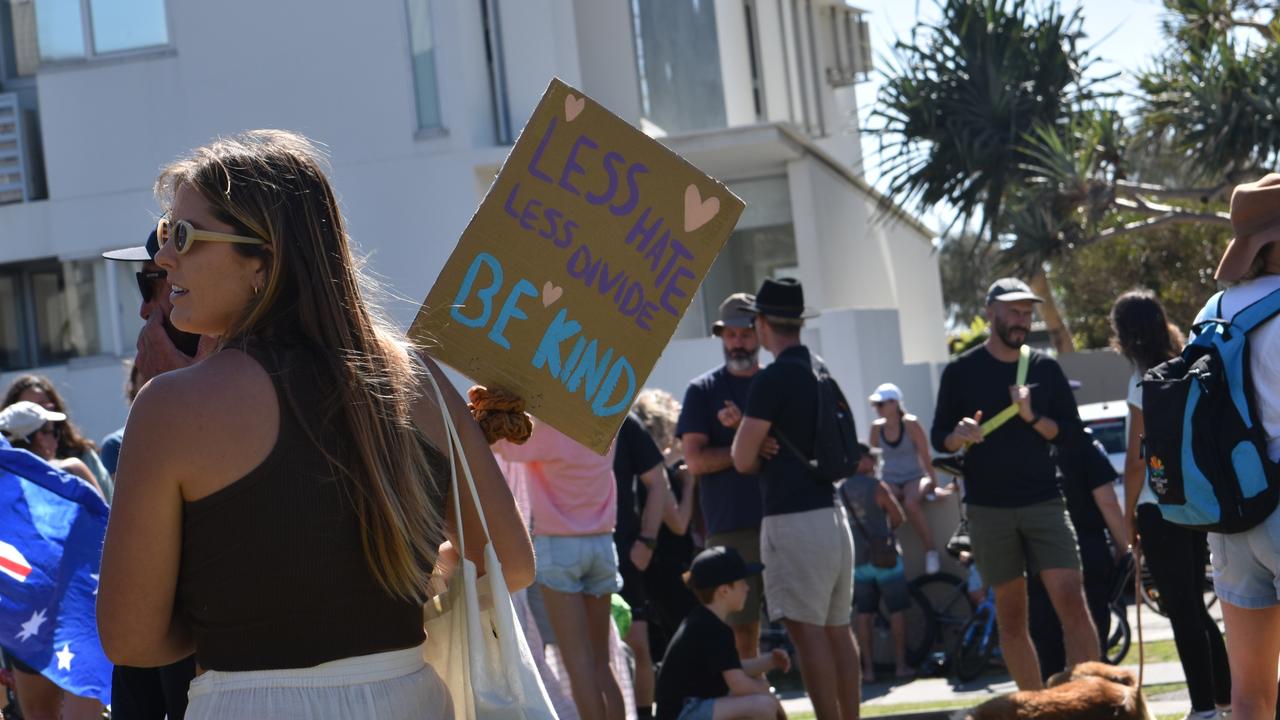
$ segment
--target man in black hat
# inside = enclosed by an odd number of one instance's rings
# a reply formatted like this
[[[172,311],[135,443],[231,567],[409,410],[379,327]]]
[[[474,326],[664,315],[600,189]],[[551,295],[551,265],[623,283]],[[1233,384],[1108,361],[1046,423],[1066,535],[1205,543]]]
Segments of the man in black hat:
[[[170,285],[164,270],[153,262],[159,249],[157,234],[153,229],[145,245],[104,252],[103,257],[110,260],[142,263],[141,269],[135,273],[141,297],[139,314],[146,322],[138,337],[137,345],[135,390],[158,374],[189,366],[215,345],[213,339],[180,331],[171,324],[169,317],[172,307],[169,297]],[[194,656],[160,668],[137,668],[114,666],[112,682],[112,717],[118,720],[180,720],[186,712],[188,686],[195,675]],[[103,440],[104,456],[108,447],[116,447],[110,457],[118,458],[118,447],[123,437],[123,428]],[[115,475],[114,461],[108,470]]]
[[[659,673],[656,692],[658,720],[712,720],[716,717],[743,720],[782,720],[786,716],[763,676],[771,669],[790,670],[790,660],[785,651],[776,648],[767,656],[742,660],[735,651],[733,634],[726,622],[728,615],[743,608],[749,591],[746,579],[758,575],[765,567],[758,563],[746,563],[733,548],[711,546],[697,556],[684,576],[685,582],[700,603],[682,623],[670,642]]]
[[[942,373],[931,436],[936,450],[955,453],[964,450],[965,498],[974,558],[981,576],[994,588],[1002,649],[1008,669],[1021,689],[1042,688],[1037,655],[1028,634],[1027,567],[1040,576],[1064,627],[1072,630],[1064,637],[1068,665],[1100,658],[1098,635],[1086,604],[1076,537],[1057,483],[1050,441],[1079,438],[1084,432],[1068,382],[1059,364],[1045,353],[1024,348],[1038,297],[1017,278],[1004,278],[992,283],[987,295],[987,316],[993,330],[985,343],[958,356]],[[1025,351],[1025,378],[1018,382],[1018,367]]]
[[[718,318],[711,331],[722,343],[724,364],[692,380],[687,388],[676,429],[689,470],[698,477],[699,503],[706,526],[708,546],[731,547],[749,562],[759,561],[762,500],[757,477],[739,473],[734,469],[730,449],[754,378],[759,371],[759,344],[754,327],[753,296],[747,293],[733,293],[721,303]],[[763,585],[759,575],[748,578],[749,593],[743,609],[729,615],[727,621],[733,629],[739,655],[744,659],[755,657],[758,652]]]
[[[836,503],[834,484],[814,476],[807,459],[791,448],[813,448],[818,418],[818,388],[814,365],[822,363],[801,343],[803,320],[817,314],[805,306],[802,285],[794,279],[767,280],[762,284],[752,308],[761,344],[775,356],[775,362],[757,374],[731,450],[735,468],[742,473],[758,473],[763,493],[761,553],[765,565],[764,586],[770,620],[782,620],[796,647],[802,678],[819,720],[857,717],[860,700],[860,662],[851,627],[853,548],[848,522]],[[785,439],[784,449],[769,457],[766,440],[771,436]]]

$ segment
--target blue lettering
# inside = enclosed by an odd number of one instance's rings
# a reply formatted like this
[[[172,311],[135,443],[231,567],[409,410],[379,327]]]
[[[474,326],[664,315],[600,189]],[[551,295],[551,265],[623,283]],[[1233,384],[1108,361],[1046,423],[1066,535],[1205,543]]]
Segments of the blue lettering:
[[[585,378],[586,382],[585,396],[589,398],[596,394],[602,378],[605,374],[613,355],[613,349],[609,347],[597,365],[597,340],[591,340],[587,345],[581,359],[566,385],[567,389],[572,393],[576,393]]]
[[[546,365],[550,374],[554,377],[560,376],[562,367],[561,363],[560,348],[561,343],[577,334],[581,329],[581,324],[576,321],[567,320],[567,309],[561,309],[551,323],[540,341],[532,361],[533,367],[539,369]]]
[[[635,372],[625,357],[619,356],[614,362],[602,384],[600,391],[596,394],[591,406],[593,414],[599,417],[608,417],[624,411],[630,407],[636,388]],[[605,405],[613,394],[619,380],[624,372],[627,376],[627,387],[618,402],[612,405]]]
[[[517,306],[521,296],[537,297],[539,292],[532,283],[525,279],[521,279],[515,286],[504,303],[488,335],[489,339],[505,349],[510,350],[510,342],[504,337],[503,333],[509,320],[513,318],[519,320],[528,319],[527,314]]]
[[[451,315],[454,320],[467,327],[474,328],[483,327],[488,321],[492,308],[492,299],[501,287],[503,275],[502,267],[499,261],[491,254],[483,252],[476,256],[467,272],[452,305]],[[482,313],[476,318],[467,318],[462,311],[482,266],[488,267],[493,276],[492,284],[476,292],[476,298],[482,302]]]

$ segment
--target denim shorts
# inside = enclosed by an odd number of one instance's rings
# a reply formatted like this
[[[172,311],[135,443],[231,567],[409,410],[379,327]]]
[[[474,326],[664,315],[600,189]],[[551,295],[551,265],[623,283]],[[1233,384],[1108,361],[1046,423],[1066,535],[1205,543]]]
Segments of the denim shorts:
[[[705,698],[689,698],[685,702],[676,720],[712,720],[713,716],[715,699]]]
[[[613,539],[611,534],[578,536],[534,536],[534,545],[536,564],[536,582],[552,590],[563,593],[587,594],[599,597],[606,596],[621,590],[623,582],[618,569],[618,561]]]
[[[899,557],[894,568],[879,568],[869,563],[854,566],[854,604],[859,614],[871,614],[876,612],[882,598],[888,611],[894,613],[906,610],[910,603],[908,587],[905,579],[903,559]]]
[[[1225,601],[1244,609],[1262,609],[1280,605],[1280,509],[1277,509],[1261,524],[1245,532],[1227,535],[1209,532],[1208,539],[1216,594]]]

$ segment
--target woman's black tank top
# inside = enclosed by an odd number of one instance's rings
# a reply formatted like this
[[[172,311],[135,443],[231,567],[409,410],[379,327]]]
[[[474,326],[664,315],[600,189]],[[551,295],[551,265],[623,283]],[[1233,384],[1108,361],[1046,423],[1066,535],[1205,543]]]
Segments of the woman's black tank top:
[[[280,411],[277,442],[265,460],[241,479],[203,499],[184,503],[182,549],[177,590],[177,611],[194,633],[197,660],[203,668],[224,671],[303,668],[338,659],[412,647],[424,641],[422,606],[388,594],[369,570],[362,548],[358,516],[340,477],[308,434],[304,421],[330,452],[343,448],[346,433],[330,423],[322,427],[324,390],[313,355],[299,349],[265,350],[251,345],[245,348],[271,375]],[[442,481],[447,463],[435,448],[428,448],[434,469],[433,501],[443,503]],[[285,380],[298,407],[288,400]]]

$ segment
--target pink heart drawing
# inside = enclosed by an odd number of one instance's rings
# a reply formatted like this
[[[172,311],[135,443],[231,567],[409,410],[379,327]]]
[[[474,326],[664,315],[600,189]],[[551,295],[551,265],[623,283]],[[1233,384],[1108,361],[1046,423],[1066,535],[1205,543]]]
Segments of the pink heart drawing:
[[[563,288],[558,286],[553,285],[550,281],[546,281],[542,289],[542,300],[544,307],[548,307],[559,300],[563,292]]]
[[[568,122],[574,121],[579,114],[585,109],[585,98],[577,97],[569,93],[565,99],[565,115]]]
[[[690,184],[686,189],[684,200],[685,212],[684,229],[686,233],[695,231],[715,217],[720,209],[720,201],[718,197],[713,196],[703,200],[696,185]]]

